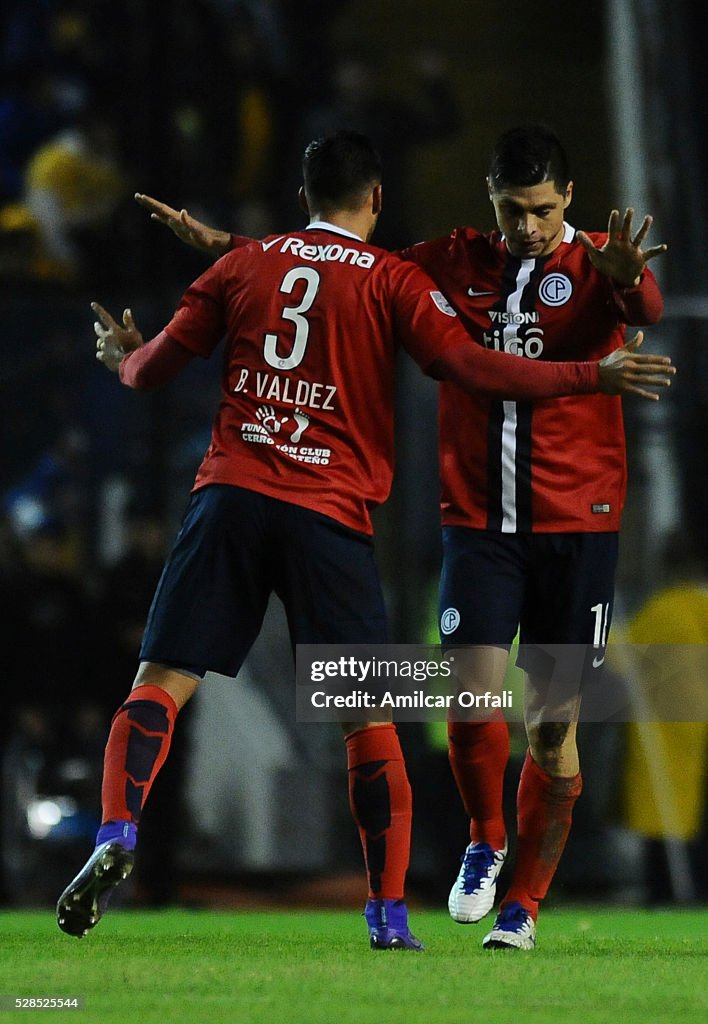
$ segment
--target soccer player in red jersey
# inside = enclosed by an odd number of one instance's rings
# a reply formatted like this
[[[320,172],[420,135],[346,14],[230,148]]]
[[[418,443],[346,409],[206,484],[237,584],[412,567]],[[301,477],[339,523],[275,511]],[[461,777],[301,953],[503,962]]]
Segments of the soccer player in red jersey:
[[[461,389],[514,400],[594,391],[635,391],[649,398],[669,378],[668,360],[634,355],[634,343],[592,367],[540,361],[533,364],[471,344],[452,308],[420,269],[368,244],[381,204],[380,174],[358,172],[354,190],[348,162],[361,167],[363,140],[343,132],[337,138],[308,148],[305,160],[305,196],[311,220],[306,230],[261,241],[233,240],[152,199],[141,197],[143,204],[187,241],[224,256],[187,291],[170,325],[144,346],[128,312],[122,327],[97,305],[98,356],[130,386],[149,387],[169,379],[194,355],[209,356],[225,333],[227,338],[223,399],[215,421],[212,442],[197,475],[192,503],[152,606],[133,695],[115,718],[107,749],[103,823],[96,852],[59,901],[59,924],[72,934],[84,934],[100,915],[99,870],[114,858],[123,867],[131,861],[119,844],[133,844],[141,806],[167,749],[172,720],[208,668],[235,675],[259,629],[267,597],[274,588],[286,605],[293,642],[385,642],[386,631],[378,580],[371,556],[369,510],[387,498],[392,472],[393,365],[398,341],[433,376],[455,380]],[[373,946],[419,948],[408,929],[403,894],[410,830],[410,792],[394,727],[390,723],[346,724],[352,811],[360,829],[370,885],[366,914]],[[151,740],[151,755],[130,769],[130,746],[137,746],[136,730]],[[358,151],[357,161],[347,147],[336,162],[330,149],[346,141]],[[214,582],[200,563],[218,564],[225,567]],[[230,552],[219,561],[209,557],[216,542]],[[239,526],[235,536],[225,528],[227,510]],[[248,582],[235,594],[229,573]],[[146,723],[135,725],[139,710]]]
[[[441,640],[447,651],[457,648],[462,686],[470,691],[501,690],[510,646],[520,628],[519,665],[526,670],[525,725],[529,744],[517,796],[518,831],[514,870],[494,926],[482,943],[487,948],[534,948],[539,904],[548,891],[570,830],[572,809],[582,787],[576,739],[580,695],[572,686],[556,706],[547,703],[547,674],[534,644],[588,645],[586,684],[601,671],[612,611],[619,528],[626,487],[626,461],[621,399],[609,396],[571,397],[533,402],[503,401],[465,394],[452,382],[440,384],[440,452],[444,556],[439,603]],[[647,262],[667,247],[641,248],[652,221],[648,216],[634,234],[632,210],[611,213],[607,233],[589,234],[576,230],[564,219],[573,191],[566,155],[556,135],[544,125],[515,128],[499,137],[486,181],[499,228],[489,235],[461,227],[445,238],[419,244],[402,254],[425,268],[443,290],[472,338],[487,350],[514,352],[528,362],[602,357],[622,346],[626,325],[652,324],[660,318],[663,298]],[[484,721],[449,721],[449,758],[470,821],[470,841],[448,901],[452,918],[461,923],[478,922],[493,907],[497,878],[508,849],[502,809],[502,785],[509,752],[508,727],[501,716]]]

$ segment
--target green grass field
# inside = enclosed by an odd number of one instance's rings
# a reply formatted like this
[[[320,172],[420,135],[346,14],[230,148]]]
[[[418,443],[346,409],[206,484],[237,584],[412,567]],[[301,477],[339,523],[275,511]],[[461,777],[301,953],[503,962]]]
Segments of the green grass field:
[[[0,1012],[6,1018],[19,1011],[21,1020],[67,1020],[147,1024],[177,1021],[199,1024],[218,1022],[293,1024],[423,1024],[540,1024],[577,1021],[583,1024],[654,1024],[661,1022],[704,1024],[708,1019],[708,913],[699,911],[633,911],[591,908],[583,911],[547,909],[540,920],[538,949],[531,953],[481,950],[486,921],[476,926],[455,926],[442,911],[418,910],[411,914],[411,925],[428,946],[424,954],[369,951],[364,923],[357,911],[210,912],[117,910],[106,916],[93,933],[79,941],[57,930],[52,911],[0,913],[0,996],[65,995],[84,997],[85,1010],[31,1010]]]

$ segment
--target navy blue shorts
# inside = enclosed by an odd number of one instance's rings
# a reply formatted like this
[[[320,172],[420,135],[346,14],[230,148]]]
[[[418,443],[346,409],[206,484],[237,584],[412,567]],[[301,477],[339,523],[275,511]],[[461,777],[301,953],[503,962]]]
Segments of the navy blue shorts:
[[[238,672],[260,630],[271,593],[275,592],[284,604],[292,644],[388,643],[386,614],[379,574],[375,563],[372,538],[317,512],[235,486],[214,484],[193,492],[180,530],[157,587],[148,619],[140,654],[141,660],[155,662],[203,676],[209,670],[232,676]]]
[[[481,645],[510,648],[518,632],[521,648],[518,663],[523,669],[533,645],[589,645],[593,650],[593,663],[602,664],[611,620],[618,549],[618,533],[585,533],[511,534],[449,526],[443,528],[443,563],[439,599],[439,625],[442,644],[448,651],[456,646]]]

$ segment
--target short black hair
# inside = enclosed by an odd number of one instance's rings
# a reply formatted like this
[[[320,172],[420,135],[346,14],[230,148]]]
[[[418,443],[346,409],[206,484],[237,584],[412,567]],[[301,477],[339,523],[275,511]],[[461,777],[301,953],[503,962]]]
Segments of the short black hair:
[[[371,140],[363,134],[349,130],[341,130],[331,134],[315,139],[305,149],[302,165],[305,194],[310,205],[320,204],[327,208],[357,208],[370,189],[382,181],[381,159]]]
[[[550,127],[540,124],[534,124],[511,129],[500,136],[493,151],[488,176],[489,185],[496,190],[509,186],[527,187],[552,181],[558,193],[563,195],[570,180],[569,164],[565,151],[556,134]]]

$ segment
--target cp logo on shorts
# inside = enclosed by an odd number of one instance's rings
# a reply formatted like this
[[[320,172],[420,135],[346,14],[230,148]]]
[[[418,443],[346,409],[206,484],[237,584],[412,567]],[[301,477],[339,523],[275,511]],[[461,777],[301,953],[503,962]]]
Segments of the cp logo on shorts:
[[[440,628],[443,635],[449,635],[456,630],[460,622],[460,612],[455,608],[449,608],[442,612],[440,623]]]

